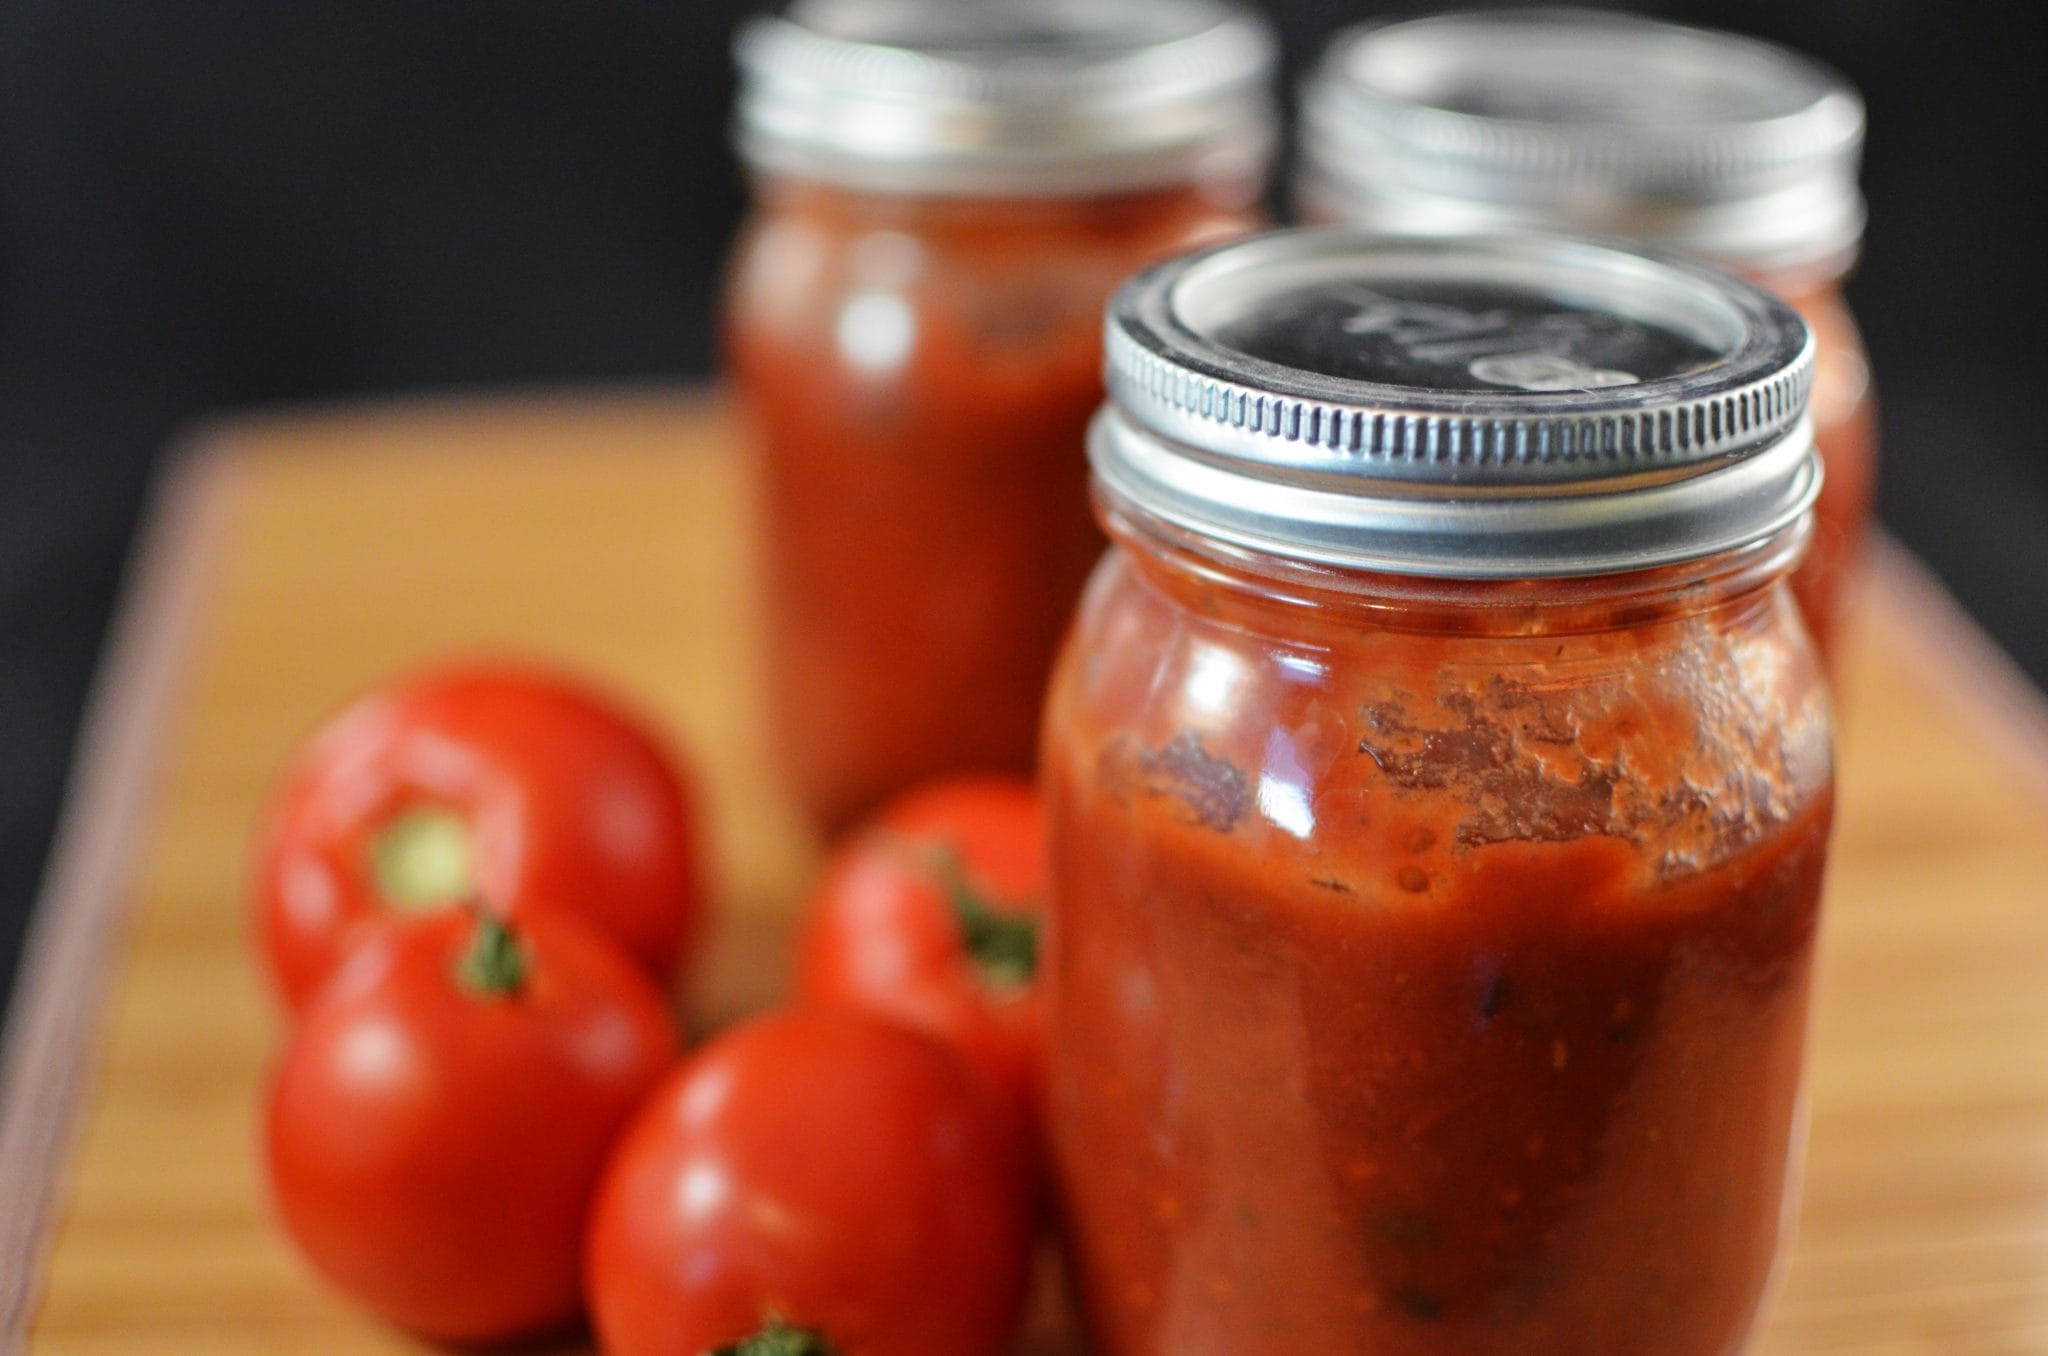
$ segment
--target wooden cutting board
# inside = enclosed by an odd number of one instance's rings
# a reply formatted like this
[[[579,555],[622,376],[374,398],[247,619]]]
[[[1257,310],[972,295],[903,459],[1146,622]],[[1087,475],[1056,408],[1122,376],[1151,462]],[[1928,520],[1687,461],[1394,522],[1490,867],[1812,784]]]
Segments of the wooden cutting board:
[[[251,1147],[257,1094],[280,1029],[246,954],[243,888],[249,831],[267,782],[295,738],[352,691],[397,669],[462,649],[542,654],[608,682],[671,729],[708,784],[722,923],[690,1008],[706,1024],[772,1002],[781,991],[789,912],[819,855],[765,769],[743,464],[720,406],[703,396],[612,396],[395,405],[243,422],[202,439],[167,480],[102,680],[0,1070],[0,1347],[85,1356],[422,1351],[356,1311],[315,1281],[269,1221]],[[1841,792],[1811,1084],[1813,1131],[1803,1227],[1759,1350],[1764,1356],[2048,1353],[2048,709],[1897,548],[1880,549],[1849,662]],[[1027,1346],[1058,1349],[1056,1306]]]

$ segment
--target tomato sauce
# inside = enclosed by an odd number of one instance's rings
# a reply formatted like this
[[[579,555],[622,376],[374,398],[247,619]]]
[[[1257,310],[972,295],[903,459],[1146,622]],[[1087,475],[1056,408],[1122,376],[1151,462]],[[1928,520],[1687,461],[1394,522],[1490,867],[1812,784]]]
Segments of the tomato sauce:
[[[1825,687],[1780,585],[1787,546],[1622,579],[1449,584],[1240,568],[1179,547],[1134,515],[1112,517],[1120,544],[1095,578],[1055,682],[1045,753],[1058,902],[1047,962],[1052,992],[1051,1117],[1082,1305],[1099,1348],[1116,1356],[1288,1350],[1384,1356],[1720,1356],[1738,1349],[1768,1285],[1797,1157],[1806,1009],[1831,796]]]
[[[998,199],[866,193],[772,178],[761,184],[761,210],[740,243],[731,279],[726,333],[731,369],[751,417],[759,459],[771,719],[786,774],[806,811],[829,827],[844,824],[903,786],[954,770],[1029,770],[1045,676],[1083,580],[1104,546],[1087,508],[1083,431],[1101,399],[1101,308],[1119,280],[1148,261],[1255,225],[1253,181],[1071,197]]]

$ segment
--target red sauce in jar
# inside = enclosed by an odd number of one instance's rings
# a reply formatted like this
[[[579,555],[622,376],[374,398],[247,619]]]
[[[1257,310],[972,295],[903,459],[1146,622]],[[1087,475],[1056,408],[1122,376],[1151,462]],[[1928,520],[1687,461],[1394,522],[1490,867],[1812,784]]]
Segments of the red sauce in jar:
[[[772,725],[786,772],[804,808],[828,827],[844,824],[903,786],[954,770],[1029,770],[1049,662],[1083,581],[1104,545],[1088,511],[1083,433],[1101,398],[1101,309],[1116,284],[1139,266],[1193,245],[1250,229],[1256,220],[1249,181],[1081,197],[990,199],[862,193],[771,178],[736,255],[728,299],[727,350],[759,444]]]
[[[1863,548],[1874,514],[1878,435],[1874,392],[1863,344],[1836,280],[1818,282],[1757,277],[1792,303],[1815,334],[1818,357],[1811,407],[1816,442],[1826,474],[1815,510],[1815,529],[1808,555],[1792,576],[1792,587],[1804,617],[1831,671],[1838,669],[1841,631],[1853,604]]]
[[[1722,1356],[1737,1349],[1767,1288],[1796,1159],[1807,996],[1830,805],[1825,688],[1778,578],[1786,548],[1622,578],[1501,584],[1315,580],[1221,566],[1127,523],[1088,596],[1055,684],[1045,752],[1059,902],[1046,965],[1052,1000],[1051,1120],[1079,1290],[1097,1345],[1120,1356],[1289,1350],[1379,1356]]]

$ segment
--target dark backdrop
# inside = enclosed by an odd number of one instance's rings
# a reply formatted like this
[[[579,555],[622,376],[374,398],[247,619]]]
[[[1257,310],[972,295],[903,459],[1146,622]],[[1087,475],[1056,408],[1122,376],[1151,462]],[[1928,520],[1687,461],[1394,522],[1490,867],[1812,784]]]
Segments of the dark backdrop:
[[[710,371],[714,277],[742,195],[722,139],[731,86],[725,41],[743,0],[356,0],[343,4],[232,0],[0,0],[0,993],[42,862],[77,716],[154,457],[196,415],[253,405],[430,388],[685,378]],[[1852,292],[1879,371],[1886,427],[1883,514],[2040,679],[2048,670],[2048,469],[2027,414],[2038,376],[2044,124],[2021,6],[1966,0],[1672,0],[1635,9],[1768,35],[1824,57],[1851,75],[1869,97],[1871,234]],[[1376,5],[1272,0],[1293,74],[1335,25],[1384,12]]]

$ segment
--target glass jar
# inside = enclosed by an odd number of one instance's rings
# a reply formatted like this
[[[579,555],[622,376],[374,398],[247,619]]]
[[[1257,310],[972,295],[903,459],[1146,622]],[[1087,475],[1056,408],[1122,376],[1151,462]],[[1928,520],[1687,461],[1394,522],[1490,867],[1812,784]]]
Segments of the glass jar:
[[[1294,196],[1305,219],[1396,231],[1459,232],[1528,228],[1624,237],[1703,257],[1775,290],[1799,308],[1821,346],[1811,409],[1825,474],[1810,551],[1792,583],[1825,659],[1832,661],[1874,504],[1876,420],[1867,358],[1841,291],[1859,246],[1865,211],[1856,180],[1865,122],[1861,100],[1842,76],[1802,56],[1756,39],[1594,10],[1532,8],[1452,15],[1354,27],[1336,35],[1303,90],[1302,152]]]
[[[1110,315],[1110,403],[1090,433],[1101,511],[1112,536],[1055,673],[1041,759],[1054,846],[1054,905],[1047,945],[1051,1143],[1085,1325],[1103,1356],[1298,1351],[1379,1356],[1729,1356],[1759,1308],[1792,1204],[1809,980],[1832,795],[1830,709],[1816,656],[1783,581],[1804,547],[1818,475],[1805,404],[1813,347],[1796,313],[1764,292],[1708,270],[1552,238],[1463,241],[1297,231],[1214,249],[1149,271],[1122,289]]]
[[[1253,229],[1274,127],[1268,32],[1240,11],[1204,0],[1154,0],[1114,10],[1052,1],[914,7],[883,0],[807,4],[742,30],[739,144],[754,174],[757,206],[732,260],[725,323],[730,370],[758,439],[772,727],[788,779],[813,819],[837,827],[909,783],[956,770],[1029,770],[1050,656],[1103,541],[1089,514],[1081,441],[1101,395],[1101,309],[1116,285],[1139,267],[1199,243]]]

